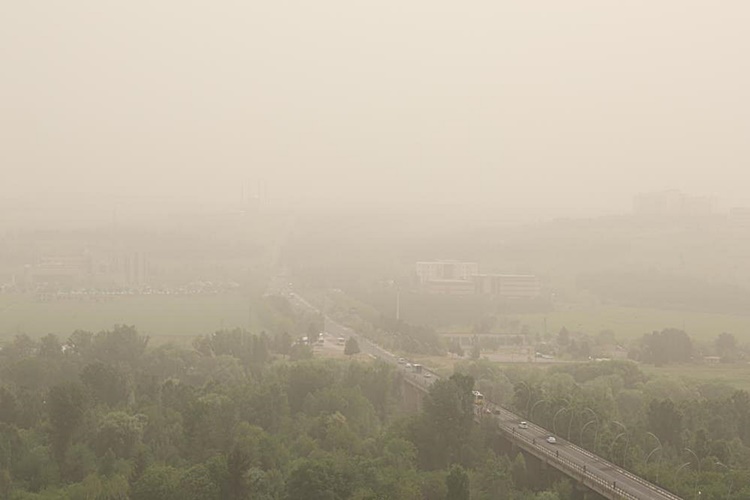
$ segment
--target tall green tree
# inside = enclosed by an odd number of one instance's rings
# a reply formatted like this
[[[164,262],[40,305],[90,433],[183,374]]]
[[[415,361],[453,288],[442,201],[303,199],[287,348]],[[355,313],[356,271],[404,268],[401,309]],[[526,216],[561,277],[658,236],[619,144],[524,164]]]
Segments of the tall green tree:
[[[360,353],[360,348],[356,338],[351,337],[345,342],[344,355],[352,355]]]
[[[305,459],[298,462],[291,471],[287,484],[287,500],[343,500],[349,498],[356,486],[351,475],[339,467],[330,459]]]
[[[47,398],[50,424],[50,434],[53,453],[58,464],[62,466],[67,451],[75,435],[78,431],[82,423],[85,410],[86,400],[84,389],[80,384],[71,383],[52,387]]]
[[[653,399],[649,405],[647,418],[651,429],[659,438],[663,444],[668,444],[680,449],[682,442],[683,417],[682,413],[670,398],[658,401]]]
[[[178,471],[172,467],[160,465],[156,465],[147,469],[143,475],[133,484],[131,496],[131,500],[178,500],[180,475]]]
[[[442,379],[433,383],[425,400],[423,414],[420,419],[413,424],[412,431],[418,443],[422,463],[431,468],[445,467],[457,461],[466,442],[473,425],[474,413],[474,402],[472,392],[474,384],[473,376],[459,374],[454,374],[448,379]]]
[[[465,469],[459,465],[453,465],[446,477],[447,497],[452,500],[469,500],[470,496],[470,490],[469,477]]]
[[[714,343],[717,354],[726,360],[729,361],[737,359],[738,351],[737,342],[735,336],[730,333],[722,332],[716,339]]]
[[[97,403],[103,403],[109,406],[113,407],[118,404],[126,402],[127,394],[127,383],[121,371],[115,367],[101,362],[96,362],[86,365],[83,369],[80,376],[81,380],[88,390],[93,400]]]
[[[208,468],[202,464],[198,464],[183,472],[179,479],[177,498],[181,500],[221,500],[219,487],[215,482]]]

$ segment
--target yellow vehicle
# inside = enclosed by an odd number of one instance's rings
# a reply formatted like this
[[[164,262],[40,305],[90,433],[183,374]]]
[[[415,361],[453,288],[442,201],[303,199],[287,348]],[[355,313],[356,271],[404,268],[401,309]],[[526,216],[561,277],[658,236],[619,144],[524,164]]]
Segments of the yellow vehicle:
[[[474,404],[480,406],[484,404],[484,397],[480,392],[475,390],[476,391],[472,391],[472,393],[474,397]]]

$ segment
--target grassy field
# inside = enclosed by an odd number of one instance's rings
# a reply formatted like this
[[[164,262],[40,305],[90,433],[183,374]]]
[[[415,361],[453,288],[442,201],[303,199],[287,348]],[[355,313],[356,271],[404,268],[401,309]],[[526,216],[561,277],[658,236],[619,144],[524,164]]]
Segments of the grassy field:
[[[37,302],[29,295],[0,295],[0,341],[22,332],[34,338],[53,332],[64,339],[77,328],[96,332],[120,324],[135,325],[141,333],[157,338],[190,337],[212,332],[222,328],[249,327],[254,331],[261,327],[257,314],[257,308],[248,297],[238,294],[231,294],[191,296],[125,296],[102,302],[66,300],[55,302]]]
[[[750,391],[750,364],[716,364],[714,365],[679,365],[660,367],[641,365],[641,369],[647,374],[657,376],[666,376],[683,379],[687,382],[700,383],[719,382],[727,384],[738,389],[744,389]]]
[[[405,321],[434,327],[443,332],[470,332],[474,325],[487,316],[494,315],[497,319],[496,326],[492,327],[495,331],[513,331],[524,324],[532,334],[556,334],[563,326],[572,331],[579,331],[591,335],[596,335],[603,330],[612,330],[620,341],[625,343],[653,331],[671,327],[683,329],[697,342],[711,342],[722,332],[732,333],[742,343],[750,343],[750,314],[729,314],[596,304],[592,299],[576,303],[556,303],[553,311],[542,313],[497,313],[498,306],[491,297],[477,296],[462,296],[419,294],[402,294],[400,314]],[[389,315],[394,315],[395,294],[383,294],[366,296],[367,303]]]
[[[651,377],[665,377],[684,380],[687,385],[693,386],[706,383],[722,383],[738,389],[750,390],[750,364],[709,364],[687,365],[673,365],[661,367],[656,367],[649,365],[639,365],[640,369]],[[443,376],[449,376],[453,373],[456,360],[447,356],[443,357],[433,356],[412,356],[411,360],[421,363]],[[510,367],[523,367],[546,368],[554,365],[551,363],[510,363],[503,366]]]
[[[620,341],[625,342],[639,337],[652,331],[672,327],[683,329],[697,342],[711,342],[722,332],[733,333],[740,343],[750,343],[750,315],[735,315],[641,308],[633,308],[614,306],[578,306],[557,310],[549,313],[537,314],[515,315],[523,324],[527,325],[532,333],[544,334],[546,318],[546,331],[555,335],[563,326],[572,331],[581,331],[594,336],[603,330],[612,330]]]

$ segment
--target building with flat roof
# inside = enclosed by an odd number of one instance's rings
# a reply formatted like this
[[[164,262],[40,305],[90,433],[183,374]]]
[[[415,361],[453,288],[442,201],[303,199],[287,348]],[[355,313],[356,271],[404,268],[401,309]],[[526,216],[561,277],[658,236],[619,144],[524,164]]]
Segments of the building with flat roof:
[[[429,293],[439,294],[462,295],[471,295],[475,293],[475,288],[474,283],[470,280],[434,280],[423,283],[422,290]]]
[[[642,193],[634,197],[633,204],[634,213],[637,215],[656,216],[706,216],[715,214],[716,210],[716,199],[709,196],[697,196],[685,194],[677,190],[667,190],[663,191],[647,193]]]
[[[478,264],[475,262],[467,262],[452,260],[439,260],[437,261],[421,261],[416,263],[416,272],[419,282],[420,288],[427,293],[462,295],[469,295],[475,293],[472,277],[478,273]]]
[[[732,226],[737,227],[746,228],[750,228],[750,207],[733,207],[730,211],[729,216],[729,220]]]
[[[539,297],[540,293],[540,287],[539,282],[536,276],[532,275],[498,274],[478,274],[472,277],[474,283],[475,293],[493,295],[505,298],[522,299],[527,299]]]
[[[432,281],[449,280],[457,280],[470,281],[472,276],[478,274],[478,264],[475,262],[468,262],[453,260],[438,260],[436,261],[421,261],[416,263],[416,273],[421,284]]]
[[[453,260],[439,260],[435,261],[421,261],[416,263],[416,272],[421,290],[430,293],[465,295],[475,294],[492,295],[504,298],[519,299],[537,298],[540,294],[540,286],[537,277],[533,275],[509,274],[479,274],[478,263]]]

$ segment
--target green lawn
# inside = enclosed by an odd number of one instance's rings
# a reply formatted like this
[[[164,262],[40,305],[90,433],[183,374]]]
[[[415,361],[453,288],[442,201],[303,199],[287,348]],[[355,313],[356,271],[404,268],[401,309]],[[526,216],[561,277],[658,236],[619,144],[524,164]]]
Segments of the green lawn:
[[[750,315],[735,315],[641,308],[633,308],[614,306],[578,306],[543,314],[514,315],[527,325],[532,333],[545,333],[545,319],[548,333],[557,333],[563,326],[572,331],[581,331],[594,335],[603,330],[613,330],[617,338],[624,342],[640,337],[645,333],[670,327],[683,328],[695,340],[701,342],[711,342],[722,332],[732,333],[742,343],[750,343]]]
[[[203,296],[125,296],[102,302],[67,300],[56,302],[38,302],[30,295],[0,295],[0,340],[7,339],[19,333],[24,333],[36,338],[48,333],[54,333],[64,338],[77,328],[97,332],[117,324],[135,325],[141,333],[155,337],[195,336],[215,331],[221,328],[248,327],[249,321],[253,330],[260,328],[260,322],[256,313],[258,308],[252,304],[248,297],[238,293]]]
[[[656,367],[645,365],[640,365],[640,368],[649,375],[668,376],[680,378],[690,382],[720,382],[725,383],[739,389],[750,390],[750,364],[745,363],[743,364],[688,365],[676,365],[661,367]]]

